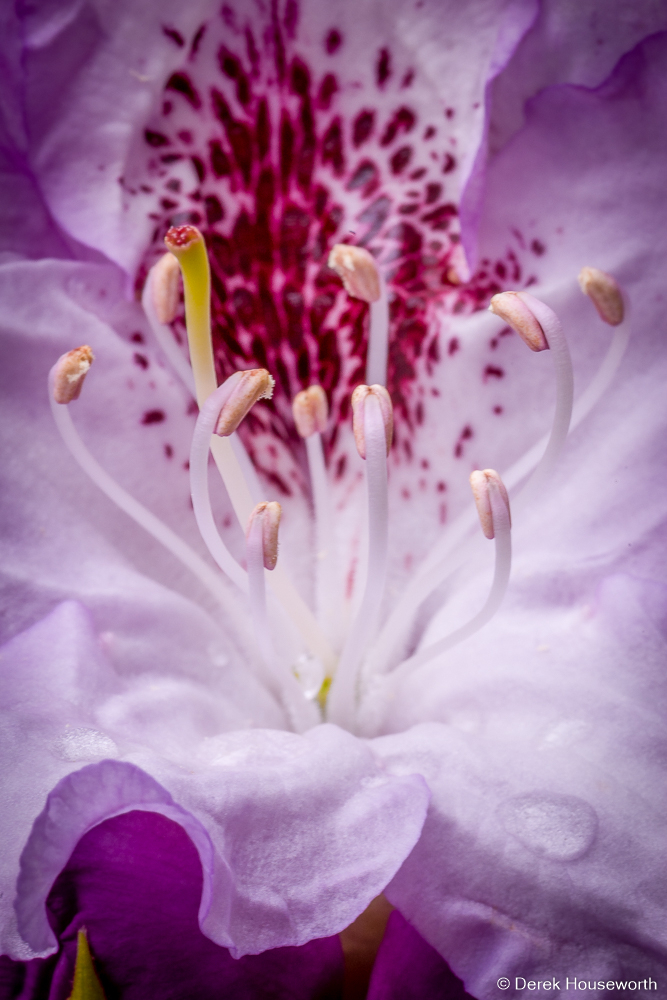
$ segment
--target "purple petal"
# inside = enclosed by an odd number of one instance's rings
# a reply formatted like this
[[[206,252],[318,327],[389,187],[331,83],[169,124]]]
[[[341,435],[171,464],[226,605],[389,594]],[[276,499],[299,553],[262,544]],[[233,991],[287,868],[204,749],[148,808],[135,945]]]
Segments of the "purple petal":
[[[44,901],[59,872],[63,869],[81,836],[104,819],[139,807],[159,812],[181,824],[187,832],[199,852],[204,871],[210,875],[214,867],[213,849],[206,831],[196,819],[179,807],[160,785],[134,765],[115,761],[103,761],[88,766],[62,779],[50,794],[45,808],[36,821],[21,858],[21,868],[17,884],[16,908],[19,932],[36,952],[44,952],[56,946],[56,939],[47,922]],[[229,872],[218,862],[215,878],[216,889],[223,894],[229,891]],[[205,914],[210,903],[212,888],[210,878],[204,881],[200,911]]]
[[[469,996],[465,991],[462,982],[452,973],[447,964],[435,949],[428,944],[397,909],[390,914],[384,936],[377,954],[371,977],[367,1000],[436,1000],[463,1000]]]
[[[196,919],[203,885],[200,858],[184,829],[156,813],[131,812],[99,824],[79,841],[64,871],[57,879],[47,901],[51,923],[62,944],[57,959],[30,963],[27,977],[43,982],[53,976],[48,1000],[64,1000],[69,995],[76,951],[77,928],[86,926],[97,969],[108,997],[120,995],[129,1000],[159,997],[165,1000],[187,1000],[194,996],[207,1000],[229,995],[244,1000],[273,997],[294,1000],[326,1000],[337,996],[342,980],[342,951],[337,937],[312,941],[299,948],[282,948],[237,960],[202,934]],[[26,987],[21,995],[25,1000],[40,995]],[[6,970],[18,980],[16,967]]]

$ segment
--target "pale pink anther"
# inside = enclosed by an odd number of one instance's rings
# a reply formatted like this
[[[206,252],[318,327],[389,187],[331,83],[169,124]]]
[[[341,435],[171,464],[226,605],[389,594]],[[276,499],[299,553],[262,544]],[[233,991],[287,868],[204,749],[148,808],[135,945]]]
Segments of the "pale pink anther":
[[[610,325],[619,325],[624,319],[624,305],[621,291],[615,279],[610,275],[594,267],[586,266],[581,271],[578,277],[579,284],[582,290],[592,301],[596,308],[601,319]]]
[[[272,397],[275,381],[266,369],[253,369],[241,373],[230,396],[221,411],[214,431],[218,436],[225,437],[233,433],[247,414],[256,401],[263,399],[268,399]]]
[[[316,432],[323,433],[326,429],[328,418],[328,406],[326,394],[320,385],[314,385],[299,392],[294,398],[292,405],[293,415],[297,431],[302,438],[307,438]]]
[[[173,321],[178,311],[180,286],[180,268],[177,258],[169,251],[163,255],[150,271],[150,292],[155,313],[159,323],[168,324]]]
[[[470,475],[470,482],[482,529],[486,538],[491,539],[495,538],[495,532],[490,494],[490,489],[496,488],[507,509],[507,513],[511,523],[509,501],[506,489],[500,477],[496,471],[489,469],[481,471],[477,470]]]
[[[68,404],[79,397],[85,377],[94,359],[90,346],[84,345],[68,352],[60,357],[53,368],[53,397],[58,404]]]
[[[281,505],[277,502],[262,502],[256,506],[250,516],[247,527],[246,536],[248,538],[257,519],[261,521],[263,556],[263,563],[266,570],[273,570],[277,564],[278,552],[278,534],[281,515]]]
[[[488,307],[490,311],[502,319],[517,332],[530,349],[536,352],[547,350],[549,346],[544,331],[535,316],[519,293],[512,291],[506,291],[493,296]]]
[[[375,384],[371,386],[361,385],[356,387],[352,394],[351,401],[353,416],[353,430],[356,446],[362,459],[366,459],[364,414],[365,406],[369,396],[373,396],[378,400],[385,430],[387,456],[390,450],[393,436],[393,407],[390,395],[384,386]]]
[[[341,278],[346,291],[351,296],[365,301],[369,303],[377,301],[380,297],[380,280],[376,262],[370,253],[365,248],[344,244],[336,244],[329,253],[328,264]]]

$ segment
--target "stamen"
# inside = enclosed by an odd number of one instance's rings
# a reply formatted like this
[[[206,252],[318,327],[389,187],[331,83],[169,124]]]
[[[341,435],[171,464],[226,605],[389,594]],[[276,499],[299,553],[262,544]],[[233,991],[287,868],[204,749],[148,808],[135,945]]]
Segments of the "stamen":
[[[541,486],[551,471],[560,453],[568,433],[572,414],[573,398],[573,372],[570,354],[560,321],[554,312],[540,300],[525,292],[505,292],[493,297],[489,308],[513,327],[512,316],[520,324],[514,328],[533,350],[542,350],[540,346],[532,346],[530,340],[539,343],[536,327],[540,330],[542,337],[551,353],[556,381],[556,402],[550,437],[544,452],[525,488],[534,492]],[[526,317],[532,313],[533,325]]]
[[[296,394],[292,406],[293,415],[297,431],[301,437],[306,439],[315,434],[325,432],[328,419],[328,405],[326,395],[321,386],[314,385]]]
[[[180,285],[180,268],[177,259],[169,252],[164,254],[156,264],[151,268],[150,277],[151,300],[157,318],[160,324],[169,325],[175,318],[178,310]]]
[[[94,359],[91,347],[84,345],[65,354],[58,361],[52,370],[53,378],[53,397],[58,404],[67,404],[79,398],[85,377]]]
[[[215,434],[221,437],[228,437],[236,430],[255,402],[261,399],[268,399],[272,398],[275,381],[266,369],[254,369],[237,373],[241,376],[236,383],[231,394],[220,411],[217,423],[215,427]]]
[[[330,252],[328,260],[329,267],[336,271],[343,282],[345,289],[350,296],[370,303],[378,300],[380,296],[380,277],[374,258],[365,248],[346,244],[335,244]]]
[[[183,277],[187,333],[199,409],[216,388],[216,380],[210,328],[210,268],[202,234],[193,225],[171,228],[164,239],[168,249],[178,258]],[[284,609],[299,631],[311,653],[320,658],[329,671],[335,663],[335,655],[312,613],[281,568],[277,567],[270,579],[272,587]],[[216,436],[210,443],[210,447],[240,524],[244,527],[254,507],[253,498],[238,460],[229,439]]]
[[[83,351],[87,351],[92,362],[92,352],[86,347],[65,354],[49,372],[49,398],[54,420],[64,443],[82,470],[111,501],[151,535],[180,561],[224,607],[229,608],[229,593],[219,577],[203,559],[166,525],[122,488],[97,462],[90,453],[76,431],[67,405],[59,405],[62,401],[57,390],[57,384],[60,376],[72,363],[66,360]],[[77,397],[81,388],[83,376],[78,384]]]
[[[305,440],[312,492],[315,534],[316,558],[315,568],[317,617],[332,642],[337,646],[340,640],[341,618],[341,592],[339,568],[337,564],[333,506],[331,492],[327,477],[321,435],[326,428],[328,417],[327,397],[321,386],[315,385],[298,393],[294,399],[292,408],[297,431]]]
[[[388,300],[386,287],[373,256],[362,247],[344,244],[336,244],[331,250],[328,261],[329,266],[336,271],[342,280],[346,291],[350,296],[368,302],[370,306],[369,339],[366,372],[366,380],[368,384],[386,384],[389,320]]]
[[[418,609],[426,597],[459,569],[466,557],[463,551],[452,559],[452,554],[461,544],[475,523],[472,511],[464,511],[451,525],[445,535],[437,542],[401,595],[400,599],[376,640],[368,666],[369,672],[383,672],[389,669],[410,630]],[[630,335],[629,323],[625,321],[614,328],[612,340],[596,374],[573,407],[570,430],[577,428],[599,401],[611,384],[628,346]],[[503,479],[507,487],[511,489],[525,479],[537,465],[548,443],[549,435],[545,435],[505,472]],[[604,275],[617,288],[617,284],[611,276]]]
[[[376,399],[380,407],[385,432],[386,454],[388,455],[390,450],[393,436],[393,406],[388,392],[384,386],[375,384],[371,386],[365,385],[358,386],[354,391],[351,398],[351,402],[353,414],[353,431],[357,448],[361,458],[366,460],[365,423],[365,414],[366,406],[370,398]]]
[[[510,509],[506,489],[497,473],[493,470],[472,473],[470,480],[485,537],[495,539],[495,566],[493,582],[487,601],[479,613],[466,624],[403,662],[390,676],[396,683],[409,673],[414,677],[414,670],[470,637],[490,621],[497,611],[505,595],[511,571],[511,524]]]
[[[215,524],[210,501],[208,473],[208,455],[212,442],[211,438],[221,410],[229,399],[242,378],[243,372],[236,372],[221,385],[206,401],[200,411],[192,439],[190,455],[190,483],[194,514],[201,535],[210,553],[218,565],[245,593],[249,589],[246,574],[233,557],[222,540]]]
[[[376,629],[386,578],[388,531],[387,484],[387,455],[391,440],[393,417],[390,398],[384,386],[358,386],[352,397],[355,423],[359,424],[363,419],[363,430],[355,429],[355,437],[360,453],[365,459],[368,508],[368,547],[366,585],[360,608],[352,624],[332,683],[328,701],[328,715],[331,720],[351,729],[356,709],[358,671],[368,643]]]
[[[578,279],[582,291],[591,298],[602,320],[612,326],[616,326],[623,322],[624,314],[624,304],[620,289],[615,279],[610,275],[594,267],[586,266],[580,272]]]
[[[545,334],[537,319],[517,292],[507,291],[493,296],[488,307],[489,311],[498,316],[514,329],[533,352],[540,352],[549,348]]]
[[[178,295],[180,284],[180,265],[171,252],[165,254],[150,270],[142,294],[142,305],[152,331],[172,367],[194,397],[196,391],[193,371],[174,339],[170,325],[178,308]]]
[[[257,643],[270,678],[277,687],[284,707],[296,732],[302,732],[316,724],[319,720],[318,710],[306,697],[296,677],[290,670],[281,667],[272,642],[267,608],[265,584],[265,570],[275,570],[278,553],[278,531],[282,507],[276,502],[262,502],[255,507],[248,522],[246,540],[250,609]]]
[[[278,533],[282,510],[280,504],[276,502],[262,502],[256,506],[251,516],[246,534],[249,538],[252,526],[259,522],[261,526],[261,538],[263,557],[263,565],[266,570],[274,570],[277,563],[278,553]]]

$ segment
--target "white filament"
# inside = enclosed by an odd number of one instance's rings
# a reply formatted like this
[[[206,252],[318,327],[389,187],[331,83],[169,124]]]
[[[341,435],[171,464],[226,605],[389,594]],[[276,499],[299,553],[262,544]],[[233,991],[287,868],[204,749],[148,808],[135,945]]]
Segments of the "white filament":
[[[388,526],[387,481],[387,452],[385,428],[379,400],[372,394],[365,400],[364,415],[364,430],[366,457],[366,475],[368,510],[368,550],[366,583],[361,605],[347,637],[329,694],[327,714],[330,720],[348,728],[352,727],[355,711],[359,667],[369,641],[375,633],[385,584],[387,560]]]
[[[229,594],[216,572],[185,542],[158,518],[121,487],[95,460],[79,436],[71,417],[69,406],[56,403],[53,397],[53,368],[49,376],[49,397],[54,421],[64,443],[83,471],[114,504],[151,535],[188,569],[224,607],[229,605]]]
[[[366,385],[372,385],[378,384],[386,386],[387,376],[388,341],[389,329],[389,309],[387,289],[383,277],[379,274],[380,296],[378,300],[370,303],[369,340],[366,371]]]
[[[333,505],[331,501],[331,491],[328,483],[320,432],[316,432],[305,439],[313,499],[315,528],[316,564],[316,599],[317,617],[332,643],[337,646],[340,639],[341,617],[341,591],[339,569],[336,558],[336,543],[334,527]]]
[[[489,482],[488,486],[492,512],[495,538],[495,566],[493,582],[487,599],[482,609],[467,623],[437,642],[421,650],[403,662],[390,676],[398,681],[408,674],[412,674],[426,663],[467,639],[478,631],[491,620],[499,608],[506,592],[511,570],[511,533],[509,512],[495,483]]]
[[[537,319],[545,334],[553,363],[556,383],[556,402],[550,435],[545,450],[525,488],[535,492],[548,477],[559,456],[569,431],[573,404],[573,371],[570,353],[560,320],[551,309],[538,299],[525,292],[521,292],[520,296]]]

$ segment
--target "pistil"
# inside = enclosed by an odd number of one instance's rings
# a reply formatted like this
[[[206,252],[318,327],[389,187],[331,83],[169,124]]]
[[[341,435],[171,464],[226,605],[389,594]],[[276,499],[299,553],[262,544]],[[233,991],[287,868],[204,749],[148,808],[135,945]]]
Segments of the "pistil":
[[[216,387],[216,380],[210,328],[210,270],[204,240],[199,230],[192,226],[170,228],[164,242],[179,261],[183,275],[186,323],[198,404],[200,408]],[[272,587],[284,609],[301,634],[310,652],[321,659],[327,670],[332,670],[335,662],[335,654],[312,613],[284,572],[278,566],[271,579]],[[240,464],[228,439],[215,437],[211,443],[211,450],[240,524],[244,527],[254,507],[253,498]]]

